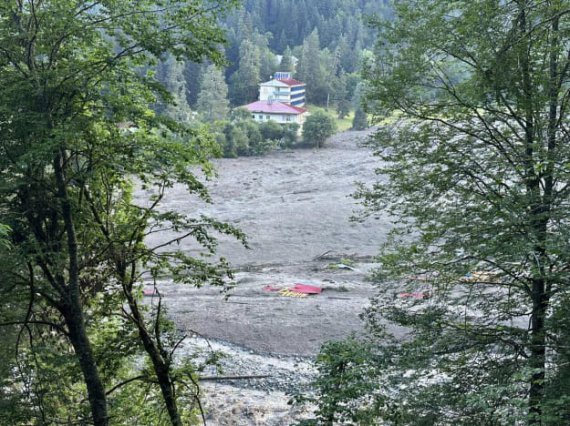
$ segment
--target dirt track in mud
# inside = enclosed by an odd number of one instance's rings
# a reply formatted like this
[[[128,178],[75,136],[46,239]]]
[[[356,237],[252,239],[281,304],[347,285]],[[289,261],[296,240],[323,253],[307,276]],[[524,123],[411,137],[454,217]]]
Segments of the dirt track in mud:
[[[233,239],[221,238],[218,252],[236,268],[235,287],[226,301],[218,288],[193,288],[165,283],[160,286],[168,311],[181,333],[209,338],[233,354],[226,366],[226,374],[266,374],[272,377],[264,380],[221,383],[207,386],[210,424],[229,425],[286,425],[302,415],[287,407],[285,394],[308,379],[311,373],[310,361],[325,341],[343,338],[364,328],[359,316],[376,290],[366,279],[373,265],[372,259],[386,238],[391,222],[385,217],[370,218],[364,223],[351,222],[350,217],[361,208],[351,196],[356,189],[355,182],[372,183],[376,178],[374,170],[378,165],[370,150],[361,144],[370,132],[345,132],[332,137],[323,148],[276,152],[264,157],[216,160],[218,177],[207,183],[213,204],[203,205],[179,188],[173,188],[167,195],[165,207],[195,215],[204,214],[237,226],[247,234],[250,248],[246,249]],[[304,298],[286,297],[275,291],[266,291],[266,285],[278,289],[292,287],[296,282],[323,287],[323,293]],[[149,240],[149,244],[158,244],[168,238],[168,234],[159,234]],[[182,249],[191,253],[198,253],[192,242],[182,242]],[[353,260],[350,269],[337,266],[344,257]],[[189,352],[195,342],[189,341],[185,347]]]

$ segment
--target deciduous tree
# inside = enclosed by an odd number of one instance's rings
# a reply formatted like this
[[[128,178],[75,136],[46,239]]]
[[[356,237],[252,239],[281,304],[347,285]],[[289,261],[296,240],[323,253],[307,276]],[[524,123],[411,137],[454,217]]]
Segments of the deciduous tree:
[[[566,1],[416,1],[395,2],[396,22],[382,22],[376,61],[367,71],[369,88],[368,102],[378,116],[395,111],[402,115],[397,124],[379,133],[376,140],[381,165],[378,171],[381,178],[372,188],[363,188],[359,195],[370,211],[388,211],[397,221],[397,227],[381,257],[382,265],[376,276],[381,293],[367,313],[369,323],[378,326],[378,317],[388,318],[410,329],[409,339],[390,348],[395,368],[386,368],[377,379],[386,392],[379,391],[402,422],[416,425],[421,420],[458,424],[562,424],[568,422],[567,412],[557,409],[568,399],[567,388],[552,385],[564,370],[565,336],[557,326],[568,314],[566,307],[570,291],[568,242],[570,238],[568,108],[570,10]],[[422,297],[413,302],[398,297],[405,283]],[[386,350],[379,341],[379,352]]]
[[[33,343],[33,324],[59,336],[61,341],[50,350],[74,354],[87,394],[77,405],[89,402],[91,421],[80,416],[81,407],[66,407],[70,420],[105,425],[110,423],[107,400],[114,377],[102,376],[92,329],[100,318],[96,295],[127,297],[117,307],[130,306],[125,317],[136,320],[136,307],[133,303],[144,268],[154,274],[171,266],[179,279],[220,277],[213,272],[224,272],[224,265],[209,267],[179,253],[157,254],[143,243],[145,235],[157,226],[170,226],[183,234],[170,242],[192,235],[209,249],[213,246],[207,230],[232,231],[209,220],[196,220],[156,211],[165,189],[180,181],[188,190],[206,198],[205,189],[187,169],[192,164],[202,164],[208,170],[206,158],[215,146],[211,138],[202,131],[191,131],[171,120],[155,116],[148,106],[167,95],[164,88],[143,71],[169,52],[176,58],[221,60],[220,45],[225,38],[217,25],[217,13],[234,3],[225,0],[212,9],[200,0],[159,2],[147,1],[95,2],[70,0],[66,1],[0,2],[0,173],[3,181],[0,190],[0,221],[11,226],[9,263],[1,262],[2,290],[28,295],[28,300],[20,300],[23,316],[19,321]],[[172,424],[181,424],[182,415],[171,407],[176,398],[161,381],[172,379],[172,368],[153,361],[153,381],[159,382]],[[135,202],[131,193],[134,179],[155,192],[148,204]],[[158,335],[153,338],[158,351],[142,342],[150,359],[161,351]],[[40,380],[40,373],[27,376],[31,380]],[[141,322],[134,321],[142,337]],[[33,412],[42,412],[42,406],[36,406]]]
[[[317,112],[310,115],[306,120],[302,128],[302,137],[305,142],[313,145],[317,148],[321,148],[327,138],[335,133],[336,129],[336,124],[334,120],[330,115],[323,112]]]

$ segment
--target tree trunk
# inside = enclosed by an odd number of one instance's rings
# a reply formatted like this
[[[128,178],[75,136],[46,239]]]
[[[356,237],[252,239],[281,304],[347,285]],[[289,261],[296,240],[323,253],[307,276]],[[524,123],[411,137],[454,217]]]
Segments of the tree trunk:
[[[125,289],[125,292],[134,322],[138,330],[144,348],[151,360],[163,397],[171,422],[173,426],[182,426],[182,422],[177,405],[175,390],[175,386],[170,374],[170,362],[161,349],[153,339],[149,331],[144,323],[144,319],[140,311],[137,303],[129,289]]]
[[[79,284],[79,269],[77,241],[73,219],[73,212],[67,188],[64,169],[65,160],[65,151],[63,147],[54,158],[54,168],[59,199],[61,204],[61,212],[65,228],[66,236],[69,275],[68,282],[60,310],[65,319],[69,332],[69,337],[79,361],[87,389],[94,426],[107,426],[109,422],[107,411],[106,394],[90,344],[85,327]]]
[[[542,424],[541,418],[542,414],[542,402],[544,395],[544,387],[546,356],[546,344],[545,323],[546,311],[548,304],[548,299],[545,292],[545,283],[543,279],[535,279],[532,286],[533,298],[533,310],[531,318],[531,327],[530,366],[534,370],[532,374],[529,392],[529,424],[538,425]]]
[[[87,390],[94,426],[109,426],[109,420],[107,410],[107,400],[105,390],[102,382],[85,328],[81,307],[78,302],[71,294],[69,303],[62,311],[69,333],[69,338],[77,356],[87,389]]]

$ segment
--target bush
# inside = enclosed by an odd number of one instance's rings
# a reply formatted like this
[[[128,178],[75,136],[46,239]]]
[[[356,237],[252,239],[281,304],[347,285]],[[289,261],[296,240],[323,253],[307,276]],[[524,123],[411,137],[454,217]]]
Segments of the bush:
[[[310,403],[316,406],[313,419],[301,421],[297,426],[340,425],[368,425],[377,424],[376,421],[383,412],[383,397],[375,391],[376,380],[378,376],[378,369],[382,364],[370,343],[352,338],[342,341],[325,343],[316,359],[316,364],[318,375],[312,384],[315,392],[310,395],[295,395],[292,402],[298,405]]]
[[[319,148],[324,144],[325,140],[336,132],[336,123],[330,115],[319,111],[309,116],[303,126],[303,140],[307,143]]]
[[[292,124],[287,124],[283,126],[283,135],[281,139],[281,148],[290,148],[294,146],[298,139],[298,135],[299,125],[296,123],[290,123]]]
[[[259,125],[260,132],[264,139],[269,140],[278,140],[282,138],[284,131],[283,126],[274,121],[270,120]]]
[[[225,132],[226,140],[226,146],[231,154],[235,153],[236,154],[231,156],[240,156],[249,155],[249,142],[247,132],[243,127],[231,123],[226,126]],[[223,150],[226,152],[226,149]]]
[[[369,127],[368,122],[367,116],[364,110],[360,105],[356,110],[355,113],[352,124],[352,129],[355,130],[363,130]]]
[[[250,116],[238,115],[231,121],[222,121],[216,122],[216,140],[222,149],[224,158],[234,158],[240,156],[254,156],[263,155],[278,147],[285,148],[289,148],[293,146],[297,140],[299,125],[295,123],[281,125],[273,121],[269,121],[261,124],[251,120]]]
[[[264,138],[260,131],[258,124],[250,120],[238,122],[237,126],[238,126],[244,130],[247,136],[248,142],[248,147],[247,152],[239,155],[247,155],[245,156],[258,155],[264,153],[261,147],[263,143]]]

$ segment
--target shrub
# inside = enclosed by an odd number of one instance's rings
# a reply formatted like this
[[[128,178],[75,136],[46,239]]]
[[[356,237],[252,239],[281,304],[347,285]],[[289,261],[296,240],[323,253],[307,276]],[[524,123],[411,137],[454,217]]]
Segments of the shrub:
[[[262,135],[264,139],[269,140],[269,139],[274,140],[278,140],[282,138],[284,131],[283,126],[274,121],[271,120],[260,124],[259,128]]]
[[[328,137],[333,135],[336,131],[336,124],[333,118],[328,114],[319,111],[309,116],[303,126],[303,140],[307,143],[313,145],[318,148],[320,148]]]

